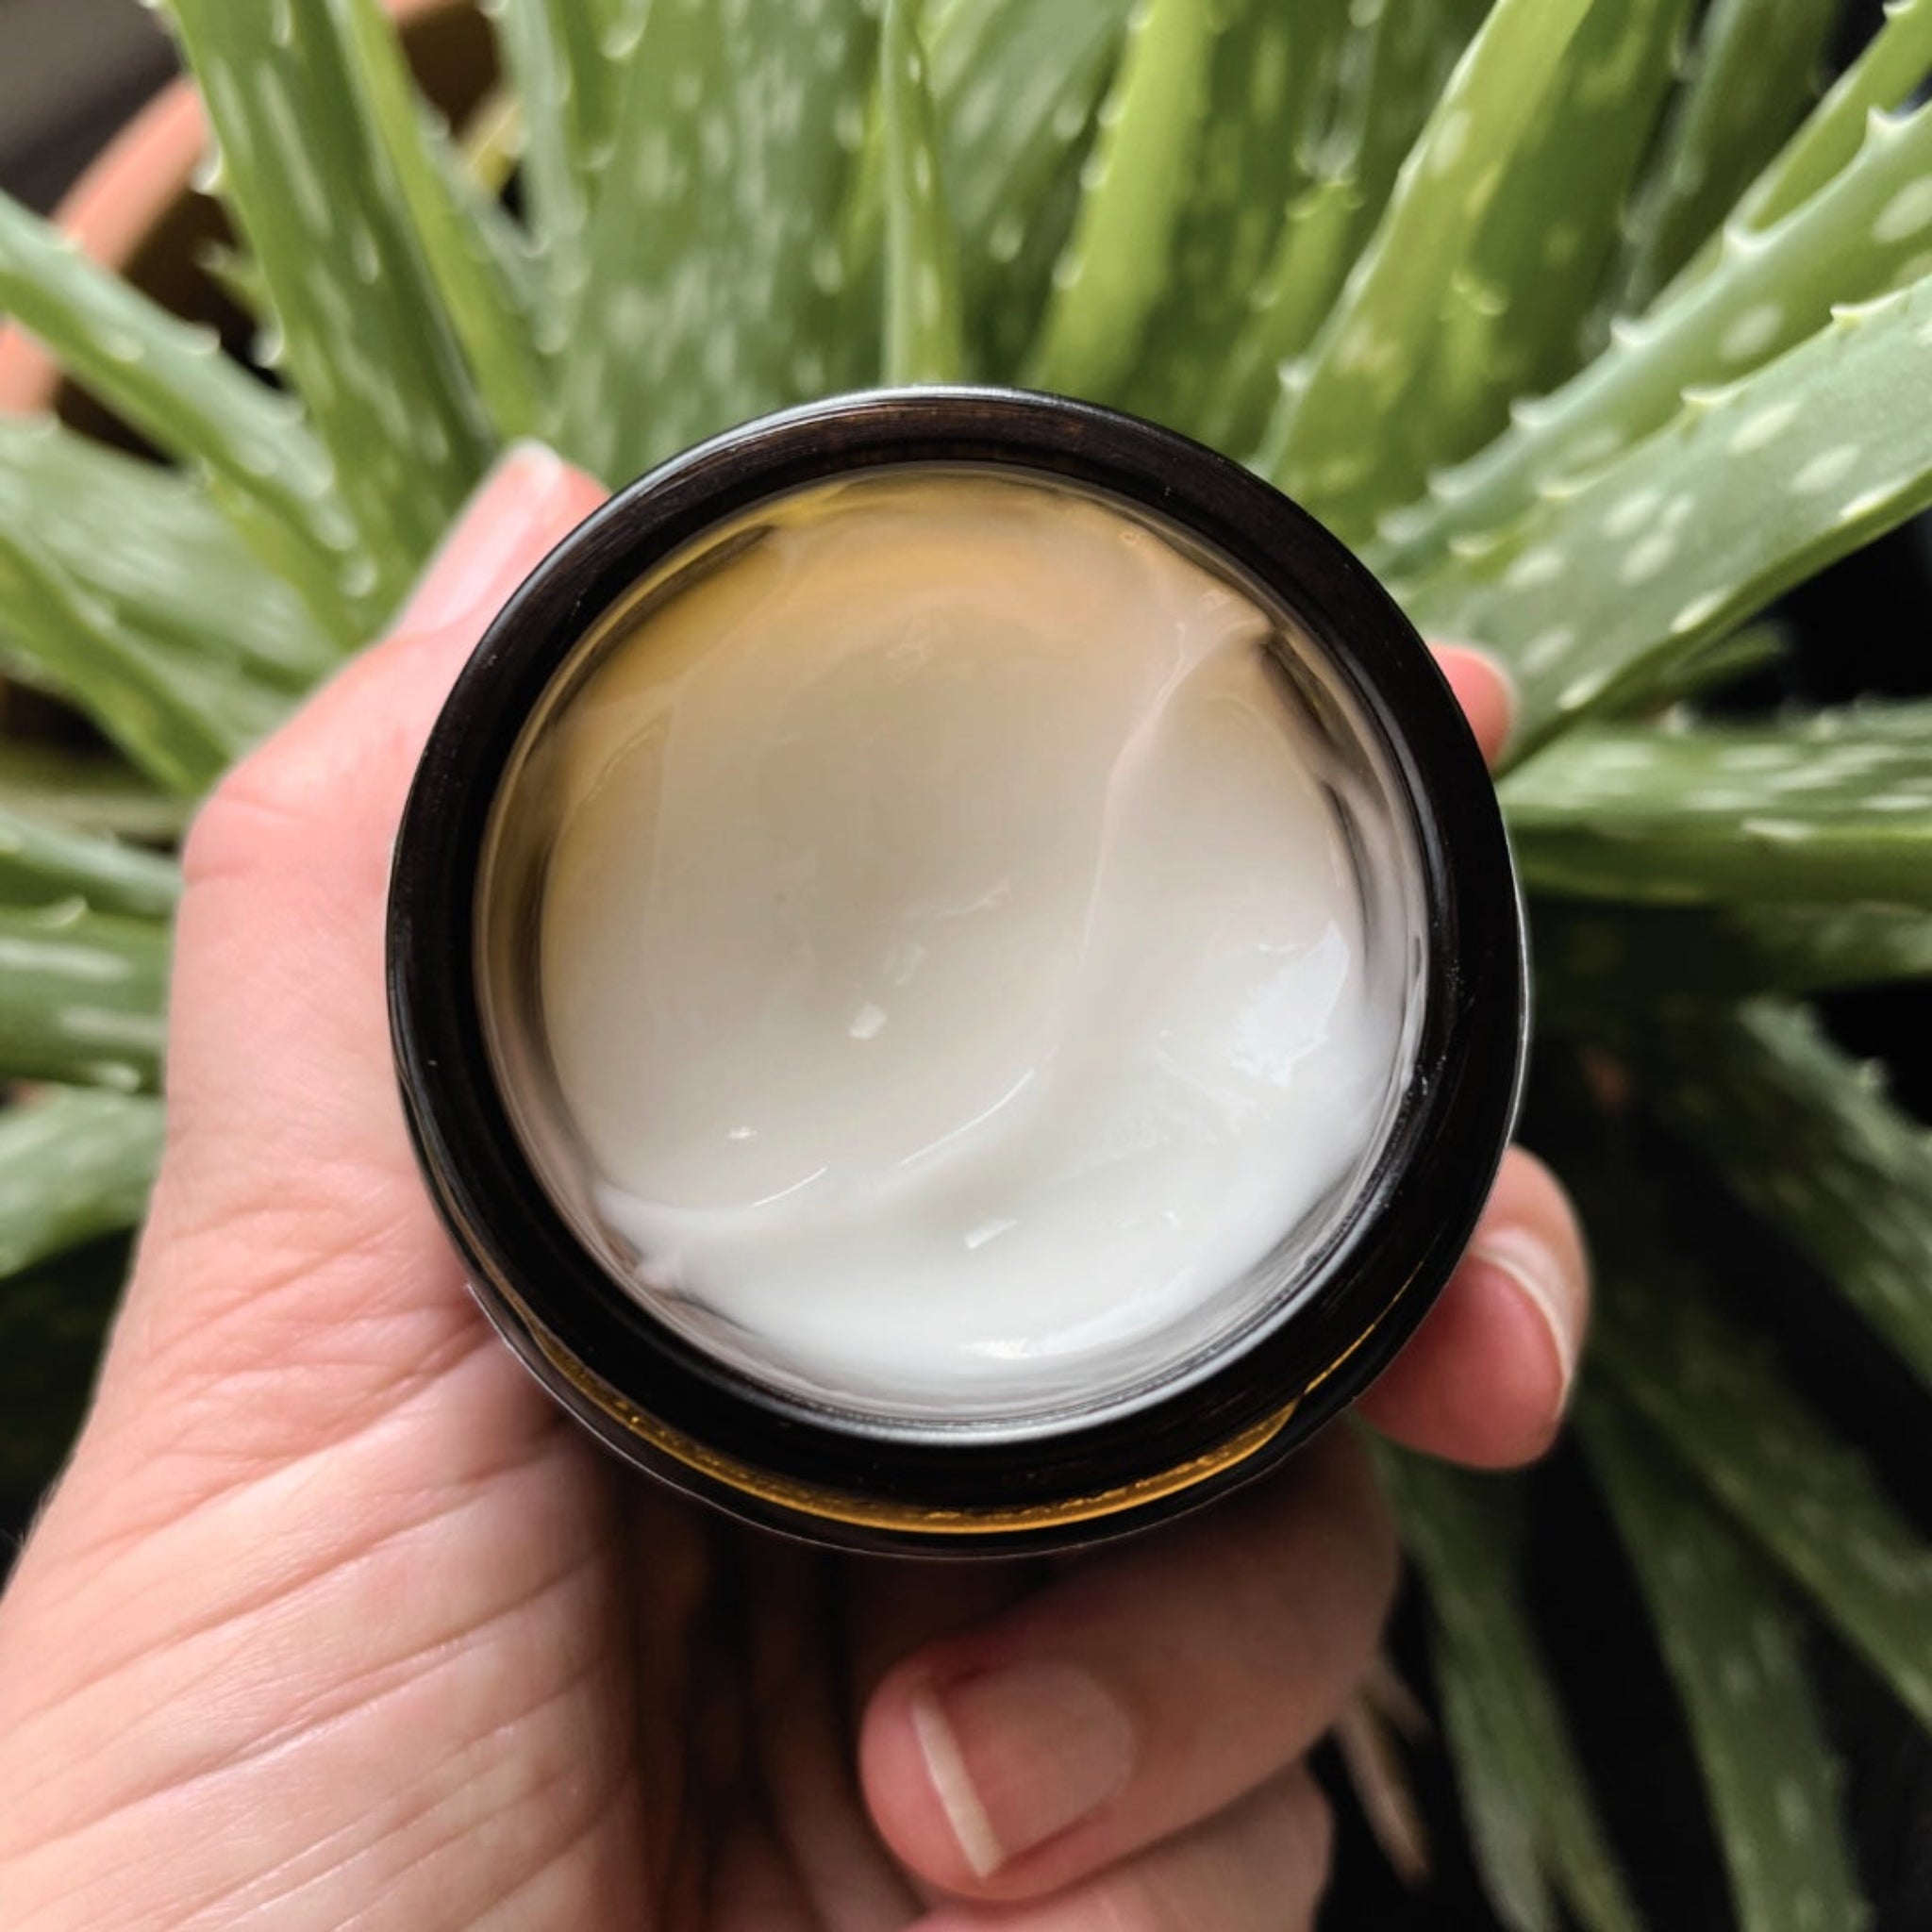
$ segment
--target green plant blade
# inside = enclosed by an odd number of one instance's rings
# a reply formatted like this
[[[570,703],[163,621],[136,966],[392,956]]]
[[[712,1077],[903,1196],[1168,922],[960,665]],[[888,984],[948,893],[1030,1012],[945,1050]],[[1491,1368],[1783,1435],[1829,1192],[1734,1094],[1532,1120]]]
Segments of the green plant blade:
[[[958,382],[965,374],[958,254],[946,195],[942,158],[924,43],[924,0],[888,0],[880,40],[880,86],[886,160],[886,381],[894,384]]]
[[[1862,308],[1840,312],[1826,330],[1727,391],[1688,403],[1672,425],[1488,540],[1470,543],[1406,590],[1407,610],[1426,634],[1478,640],[1498,652],[1515,674],[1521,708],[1510,757],[1519,760],[1591,711],[1630,704],[1648,685],[1799,581],[1932,503],[1932,279]]]
[[[346,21],[347,0],[271,0],[239,8],[225,0],[164,0],[202,92],[225,158],[218,185],[273,298],[278,341],[275,359],[292,382],[334,463],[336,492],[351,513],[375,574],[375,597],[385,609],[400,600],[479,475],[490,448],[485,415],[415,235],[408,203],[373,127],[369,99],[358,83]]]
[[[1665,903],[1873,901],[1932,910],[1932,703],[1908,703],[1824,713],[1799,724],[1662,729],[1641,725],[1597,725],[1575,731],[1506,778],[1502,791],[1524,878],[1539,891]]]
[[[332,497],[330,467],[295,408],[224,357],[213,333],[184,325],[90,260],[55,229],[0,194],[0,310],[44,342],[71,375],[165,455],[208,472],[217,483],[216,501],[260,557],[297,588],[335,637],[345,641],[364,635],[364,612],[345,584],[357,564],[354,532]]]
[[[142,1216],[159,1159],[162,1136],[162,1105],[153,1098],[76,1089],[63,1089],[0,1112],[0,1280],[101,1236],[133,1227]]]
[[[1445,1698],[1445,1713],[1481,1719],[1457,1747],[1458,1773],[1476,1773],[1464,1788],[1484,1825],[1485,1877],[1500,1912],[1512,1925],[1547,1925],[1548,1914],[1525,1875],[1524,1840],[1581,1924],[1594,1932],[1634,1932],[1640,1922],[1603,1834],[1556,1694],[1500,1546],[1491,1504],[1499,1488],[1414,1456],[1378,1446],[1375,1458],[1398,1513],[1405,1543],[1425,1581],[1436,1625],[1438,1677],[1457,1689]]]
[[[192,808],[191,802],[163,791],[117,757],[98,752],[73,752],[48,745],[0,739],[0,807],[77,832],[112,836],[147,843],[171,843],[184,834]]]
[[[0,520],[113,610],[117,624],[160,638],[192,657],[290,691],[304,691],[341,664],[341,649],[287,584],[265,568],[203,493],[176,474],[130,458],[45,420],[0,419]]]
[[[874,22],[857,0],[817,10],[785,0],[670,0],[649,9],[619,113],[614,161],[589,234],[590,275],[564,378],[563,404],[573,446],[596,473],[622,479],[739,421],[861,377],[874,352],[874,302],[861,301],[839,239],[839,217],[857,172],[877,53]]]
[[[1641,313],[1712,233],[1800,123],[1815,96],[1822,68],[1842,11],[1839,0],[1715,0],[1701,27],[1688,79],[1673,108],[1642,189],[1631,210],[1616,283],[1619,308]]]
[[[1932,1659],[1924,1637],[1932,1623],[1932,1554],[1883,1493],[1864,1461],[1812,1414],[1792,1391],[1760,1342],[1724,1320],[1701,1296],[1695,1280],[1664,1241],[1639,1227],[1641,1207],[1624,1187],[1594,1215],[1584,1206],[1598,1252],[1601,1280],[1595,1343],[1597,1358],[1624,1397],[1811,1600],[1819,1611],[1868,1662],[1921,1724],[1932,1729]]]
[[[152,924],[92,913],[71,907],[42,913],[0,908],[0,1076],[104,1086],[126,1092],[157,1085],[162,1053],[168,939],[164,928]]]
[[[100,1241],[13,1277],[0,1295],[0,1410],[8,1424],[0,1432],[0,1491],[28,1505],[54,1477],[79,1427],[107,1326],[126,1274],[129,1247],[124,1240]]]
[[[1055,274],[1053,291],[1030,378],[1033,387],[1100,399],[1112,398],[1133,365],[1143,333],[1165,287],[1173,245],[1206,124],[1216,25],[1208,0],[1141,0],[1129,21],[1127,42],[1092,152],[1083,171],[1081,205],[1073,234]]]
[[[1388,207],[1293,382],[1285,387],[1257,461],[1263,473],[1349,537],[1366,528],[1376,507],[1407,496],[1425,470],[1426,455],[1408,431],[1418,387],[1426,376],[1437,324],[1452,283],[1464,269],[1498,184],[1522,147],[1563,67],[1562,54],[1589,9],[1590,0],[1499,0],[1457,65],[1398,178]]]
[[[0,803],[0,905],[50,907],[79,898],[92,909],[162,920],[172,915],[180,894],[180,874],[173,860],[106,837],[25,815]]]
[[[1828,1041],[1804,1009],[1762,1001],[1731,1017],[1665,1036],[1667,1065],[1654,1083],[1654,1102],[1673,1127],[1715,1162],[1737,1195],[1811,1259],[1926,1386],[1932,1390],[1932,1150],[1923,1130],[1895,1108],[1867,1072]]]
[[[1879,906],[1810,907],[1797,906],[1675,908],[1591,906],[1587,902],[1532,899],[1538,1026],[1542,1031],[1624,1039],[1674,1013],[1698,1012],[1765,991],[1800,994],[1932,976],[1932,915],[1915,909]]]
[[[465,173],[447,138],[416,90],[393,26],[375,0],[343,0],[344,46],[353,66],[353,80],[366,104],[371,132],[394,180],[423,258],[497,439],[508,441],[536,435],[544,424],[527,308],[502,254],[491,244],[493,206]]]
[[[1802,1667],[1799,1633],[1763,1560],[1711,1507],[1683,1483],[1679,1470],[1625,1406],[1600,1390],[1586,1391],[1577,1414],[1584,1443],[1636,1574],[1690,1725],[1742,1932],[1860,1932],[1866,1915],[1853,1877],[1839,1798],[1837,1774]]]
[[[1432,563],[1457,537],[1497,529],[1672,421],[1689,390],[1739,380],[1829,325],[1834,306],[1883,295],[1924,268],[1932,226],[1932,199],[1922,192],[1932,164],[1932,108],[1902,120],[1874,120],[1861,150],[1824,188],[1774,228],[1757,235],[1735,228],[1719,267],[1673,293],[1641,322],[1618,324],[1609,348],[1559,391],[1516,409],[1509,428],[1470,461],[1437,476],[1424,502],[1387,519],[1375,559],[1383,570],[1401,577]]]
[[[0,636],[17,661],[25,662],[39,679],[86,711],[130,759],[166,788],[192,796],[205,790],[234,758],[278,722],[289,702],[286,694],[266,690],[162,640],[132,631],[112,608],[80,587],[50,558],[29,546],[21,534],[0,524]]]

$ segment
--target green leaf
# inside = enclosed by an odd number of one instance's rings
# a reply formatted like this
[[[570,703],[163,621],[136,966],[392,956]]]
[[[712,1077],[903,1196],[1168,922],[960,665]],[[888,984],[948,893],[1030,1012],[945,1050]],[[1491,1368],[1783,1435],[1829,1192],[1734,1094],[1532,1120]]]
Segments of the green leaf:
[[[1376,506],[1407,494],[1424,472],[1427,453],[1409,433],[1448,291],[1465,270],[1484,215],[1563,69],[1563,53],[1588,10],[1591,0],[1499,0],[1457,67],[1400,175],[1387,209],[1292,383],[1286,385],[1257,461],[1263,473],[1348,536],[1366,527]]]
[[[1637,1576],[1690,1728],[1742,1932],[1860,1932],[1866,1915],[1852,1873],[1833,1762],[1803,1669],[1798,1630],[1763,1560],[1711,1507],[1686,1486],[1674,1459],[1661,1450],[1627,1407],[1600,1390],[1586,1389],[1577,1413],[1584,1442]]]
[[[366,104],[371,132],[395,182],[425,265],[497,438],[506,441],[536,435],[544,424],[527,307],[504,257],[491,243],[494,207],[467,175],[447,136],[417,92],[391,22],[375,0],[344,0],[343,33],[355,84]]]
[[[1509,774],[1501,789],[1523,876],[1539,891],[1669,903],[1874,901],[1932,910],[1932,702],[1861,706],[1785,724],[1687,728],[1602,724],[1576,731]]]
[[[839,220],[863,141],[876,51],[873,23],[860,0],[667,0],[649,8],[619,115],[614,162],[588,238],[591,274],[564,375],[563,404],[574,449],[597,473],[621,479],[736,423],[861,377],[876,338],[860,325],[875,311],[852,287],[852,267],[839,242]]]
[[[280,341],[275,358],[302,397],[335,466],[335,487],[375,569],[375,599],[387,609],[398,602],[476,480],[490,447],[484,413],[414,233],[409,205],[376,134],[349,44],[346,0],[267,0],[239,8],[227,0],[166,0],[224,154],[218,185],[272,295]]]
[[[50,688],[83,708],[133,761],[162,785],[191,797],[206,789],[234,758],[279,721],[289,699],[163,639],[135,631],[16,529],[0,523],[0,638]]]
[[[0,1293],[0,1414],[8,1419],[0,1434],[0,1491],[17,1502],[29,1502],[53,1479],[80,1424],[106,1329],[127,1272],[128,1244],[124,1241],[107,1239],[13,1277]]]
[[[161,919],[171,916],[180,893],[180,873],[174,861],[109,838],[26,816],[0,803],[0,904],[48,907],[80,898],[92,909]]]
[[[1673,421],[1695,388],[1738,381],[1827,325],[1835,306],[1882,295],[1924,268],[1932,225],[1932,197],[1923,192],[1932,166],[1932,108],[1901,121],[1874,121],[1862,150],[1828,185],[1774,229],[1757,235],[1734,227],[1720,267],[1674,291],[1641,322],[1617,324],[1607,350],[1556,394],[1518,407],[1509,429],[1471,460],[1436,477],[1424,502],[1385,520],[1386,541],[1374,551],[1377,566],[1399,578],[1435,562],[1452,540],[1496,530]]]
[[[73,752],[55,746],[0,739],[0,807],[81,832],[109,835],[148,843],[171,843],[184,833],[192,809],[190,802],[164,792],[114,756],[94,752]]]
[[[1735,1015],[1669,1033],[1659,1041],[1667,1056],[1648,1088],[1663,1118],[1718,1165],[1734,1191],[1816,1264],[1928,1388],[1932,1390],[1932,1149],[1923,1129],[1895,1108],[1865,1070],[1824,1039],[1806,1010],[1763,1001]]]
[[[1124,399],[1140,412],[1189,431],[1206,428],[1254,290],[1272,260],[1290,206],[1304,184],[1322,81],[1332,70],[1347,19],[1344,0],[1316,0],[1286,8],[1264,0],[1221,0],[1210,21],[1216,34],[1198,161],[1182,185],[1184,197],[1163,288],[1145,326],[1141,358]]]
[[[1821,72],[1842,12],[1840,0],[1714,0],[1702,25],[1687,80],[1671,112],[1642,189],[1633,207],[1617,282],[1620,308],[1641,313],[1711,233],[1802,120],[1816,95]]]
[[[1405,591],[1408,612],[1426,634],[1478,640],[1500,654],[1515,675],[1521,706],[1511,757],[1521,759],[1591,711],[1628,705],[1657,678],[1798,582],[1932,503],[1932,279],[1839,316],[1824,332],[1725,391],[1690,400],[1670,426],[1491,537],[1471,541]]]
[[[130,1092],[158,1084],[163,1041],[168,938],[162,926],[88,911],[72,905],[42,913],[0,908],[0,1076],[98,1085]]]
[[[1113,397],[1133,365],[1144,329],[1165,288],[1174,235],[1194,174],[1208,109],[1216,21],[1208,0],[1141,0],[1129,21],[1126,49],[1101,120],[1100,134],[1082,173],[1082,200],[1074,229],[1054,275],[1054,289],[1029,379],[1033,387],[1099,399]]]
[[[208,472],[216,482],[216,501],[262,560],[290,580],[340,641],[366,636],[362,608],[344,582],[356,571],[355,535],[331,495],[331,469],[294,406],[224,357],[213,332],[185,325],[87,258],[70,240],[0,194],[0,309],[45,342],[72,375],[165,455]]]
[[[133,1227],[142,1216],[160,1157],[163,1108],[155,1098],[64,1088],[0,1111],[0,1279],[104,1235]]]
[[[1585,1198],[1602,1280],[1594,1341],[1597,1358],[1625,1398],[1790,1577],[1922,1724],[1932,1729],[1932,1659],[1924,1637],[1932,1624],[1932,1554],[1881,1491],[1865,1462],[1806,1407],[1789,1386],[1761,1341],[1739,1330],[1711,1307],[1669,1243],[1644,1225],[1641,1203],[1624,1186],[1593,1216]]]
[[[284,581],[265,568],[203,492],[176,474],[127,457],[47,421],[0,418],[0,521],[111,608],[117,624],[144,632],[209,665],[226,664],[248,677],[291,691],[304,691],[341,664],[341,649]]]
[[[1580,1922],[1592,1932],[1633,1932],[1640,1923],[1603,1834],[1556,1694],[1495,1532],[1493,1502],[1507,1490],[1494,1479],[1473,1478],[1424,1458],[1379,1445],[1375,1458],[1396,1507],[1405,1542],[1426,1584],[1437,1630],[1437,1669],[1445,1690],[1445,1715],[1458,1722],[1457,1766],[1486,1857],[1485,1879],[1499,1911],[1512,1926],[1547,1925],[1548,1914],[1525,1875],[1524,1840]]]
[[[881,37],[880,83],[886,158],[887,216],[885,376],[891,384],[958,382],[965,373],[958,250],[946,194],[941,154],[923,39],[924,0],[888,0]]]

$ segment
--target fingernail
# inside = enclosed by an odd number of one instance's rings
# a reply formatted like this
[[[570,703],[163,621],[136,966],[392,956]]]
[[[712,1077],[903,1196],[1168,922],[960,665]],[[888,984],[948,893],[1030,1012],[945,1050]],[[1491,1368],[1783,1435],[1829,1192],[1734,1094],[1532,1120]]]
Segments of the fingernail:
[[[491,616],[515,584],[506,585],[507,562],[528,533],[552,527],[564,507],[577,500],[588,479],[544,444],[527,440],[509,446],[487,473],[420,577],[398,620],[398,629],[427,632],[446,628],[483,613]],[[517,582],[536,559],[528,559],[516,574]]]
[[[1494,653],[1486,647],[1457,640],[1444,640],[1435,643],[1439,656],[1451,654],[1481,664],[1491,676],[1499,703],[1497,718],[1492,727],[1499,749],[1507,742],[1514,730],[1520,708],[1520,700],[1512,672]]]
[[[1123,1788],[1133,1767],[1133,1732],[1125,1711],[1091,1674],[1073,1665],[1047,1661],[1018,1664],[924,1691],[912,1701],[912,1720],[932,1784],[967,1863],[982,1878],[1094,1813]]]
[[[1524,1226],[1506,1225],[1484,1231],[1471,1246],[1469,1258],[1494,1268],[1507,1276],[1541,1318],[1550,1335],[1562,1375],[1566,1402],[1578,1364],[1586,1315],[1586,1289],[1554,1250]]]

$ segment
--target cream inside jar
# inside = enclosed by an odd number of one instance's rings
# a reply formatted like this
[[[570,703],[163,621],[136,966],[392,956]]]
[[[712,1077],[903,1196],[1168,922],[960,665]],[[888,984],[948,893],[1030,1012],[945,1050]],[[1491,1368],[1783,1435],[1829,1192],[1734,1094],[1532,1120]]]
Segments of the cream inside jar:
[[[708,532],[651,572],[582,639],[525,727],[491,811],[477,909],[479,1000],[499,1084],[536,1173],[582,1241],[653,1315],[754,1381],[868,1415],[1030,1427],[1174,1386],[1243,1328],[1268,1319],[1325,1250],[1384,1147],[1409,1085],[1424,994],[1424,919],[1414,832],[1375,733],[1292,616],[1241,573],[1152,514],[1089,488],[1010,469],[902,466],[789,493]]]

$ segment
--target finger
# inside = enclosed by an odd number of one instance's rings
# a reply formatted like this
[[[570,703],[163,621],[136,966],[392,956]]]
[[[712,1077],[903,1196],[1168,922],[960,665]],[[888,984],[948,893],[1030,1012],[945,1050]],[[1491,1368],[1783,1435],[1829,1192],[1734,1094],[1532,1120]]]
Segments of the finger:
[[[924,1649],[891,1674],[869,1707],[859,1744],[862,1781],[874,1822],[889,1845],[917,1874],[951,1892],[999,1901],[1039,1897],[1094,1874],[1221,1810],[1286,1768],[1331,1724],[1370,1662],[1396,1574],[1393,1537],[1357,1446],[1337,1432],[1307,1451],[1289,1471],[1208,1513],[1078,1565],[1032,1599],[972,1632]]]
[[[1561,1187],[1539,1160],[1518,1148],[1508,1154],[1468,1252],[1439,1301],[1396,1360],[1359,1402],[1357,1411],[1383,1432],[1411,1447],[1477,1467],[1507,1467],[1531,1460],[1549,1447],[1559,1428],[1588,1325],[1590,1294],[1587,1255],[1574,1215]]]
[[[1328,1879],[1333,1826],[1326,1802],[1305,1769],[1295,1769],[1203,1825],[1042,1903],[1014,1907],[948,1906],[915,1923],[913,1932],[1307,1932]]]
[[[1493,657],[1471,645],[1438,644],[1432,647],[1438,664],[1459,702],[1486,760],[1493,768],[1508,741],[1516,708],[1514,687],[1506,670]]]

